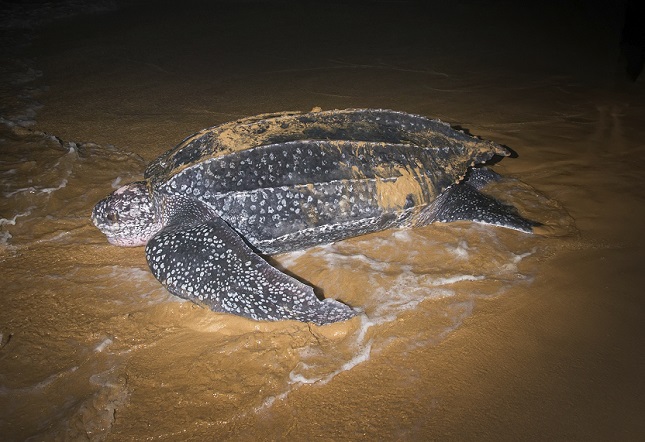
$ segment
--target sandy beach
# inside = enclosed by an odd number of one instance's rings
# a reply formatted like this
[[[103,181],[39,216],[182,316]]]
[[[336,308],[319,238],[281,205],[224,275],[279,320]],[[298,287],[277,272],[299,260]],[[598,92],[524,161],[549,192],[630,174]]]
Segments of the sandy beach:
[[[8,42],[2,94],[0,266],[4,288],[0,297],[0,433],[11,440],[641,440],[645,435],[645,298],[645,238],[642,221],[645,216],[645,85],[643,78],[628,80],[619,47],[625,8],[606,2],[551,6],[497,1],[494,7],[474,2],[188,2],[123,2],[96,13],[84,13],[38,25],[35,29],[2,31]],[[464,222],[382,232],[272,259],[328,296],[360,308],[365,314],[348,322],[319,327],[293,321],[268,323],[212,312],[171,296],[149,273],[142,248],[112,247],[88,218],[94,204],[120,184],[141,179],[146,164],[197,130],[252,115],[288,110],[308,111],[314,109],[389,108],[438,119],[511,148],[518,156],[495,163],[494,170],[515,181],[492,191],[547,226],[535,235]],[[13,72],[23,72],[22,83],[9,79]]]

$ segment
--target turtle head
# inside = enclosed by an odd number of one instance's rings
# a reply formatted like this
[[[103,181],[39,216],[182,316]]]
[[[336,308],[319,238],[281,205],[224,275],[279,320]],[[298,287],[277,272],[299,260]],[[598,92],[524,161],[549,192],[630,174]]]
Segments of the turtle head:
[[[104,233],[111,244],[122,246],[136,246],[145,245],[151,237],[162,228],[162,222],[157,210],[154,199],[145,181],[139,181],[121,187],[97,203],[92,212],[92,220],[95,226]]]

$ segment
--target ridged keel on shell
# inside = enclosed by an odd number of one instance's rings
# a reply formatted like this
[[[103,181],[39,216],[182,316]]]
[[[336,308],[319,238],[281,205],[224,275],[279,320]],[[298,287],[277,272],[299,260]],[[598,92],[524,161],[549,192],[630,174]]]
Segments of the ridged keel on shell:
[[[473,159],[483,152],[507,156],[508,150],[492,142],[478,139],[453,129],[446,123],[407,113],[380,109],[348,109],[305,113],[291,112],[259,115],[205,129],[187,138],[151,163],[146,170],[145,177],[155,183],[163,183],[185,167],[190,167],[209,158],[226,155],[239,151],[272,144],[280,144],[291,141],[314,140],[360,141],[395,144],[408,144],[443,152],[448,157],[456,155]]]
[[[496,153],[507,154],[505,149],[493,143],[482,141],[451,129],[443,123],[392,111],[358,110],[282,116],[266,120],[253,119],[207,130],[183,143],[163,161],[173,165],[167,179],[159,184],[158,190],[170,194],[178,193],[191,195],[207,203],[248,241],[264,253],[277,253],[310,247],[397,226],[413,225],[415,217],[440,194],[464,176],[469,166],[487,161]],[[251,146],[267,141],[288,140],[241,150],[221,149],[234,137],[228,132],[241,133],[240,137]],[[290,140],[297,136],[317,136],[330,139]],[[183,163],[193,157],[203,158],[191,166]],[[220,140],[223,131],[229,134]]]

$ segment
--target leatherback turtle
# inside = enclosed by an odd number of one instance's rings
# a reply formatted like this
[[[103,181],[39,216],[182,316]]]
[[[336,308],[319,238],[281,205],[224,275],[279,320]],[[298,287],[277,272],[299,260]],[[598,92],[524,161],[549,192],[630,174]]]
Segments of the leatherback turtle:
[[[302,249],[386,229],[420,226],[439,221],[470,220],[530,232],[535,223],[520,216],[515,209],[480,193],[478,189],[500,175],[473,166],[486,162],[495,155],[508,156],[510,152],[501,145],[475,138],[442,122],[400,112],[376,109],[350,109],[304,113],[292,112],[259,115],[205,129],[189,137],[151,163],[144,173],[145,180],[125,185],[97,203],[91,218],[112,244],[124,246],[146,245],[146,257],[154,276],[172,293],[220,312],[228,312],[258,320],[292,319],[322,324],[350,319],[357,313],[348,306],[332,299],[318,300],[312,288],[271,266],[260,254],[273,254]]]

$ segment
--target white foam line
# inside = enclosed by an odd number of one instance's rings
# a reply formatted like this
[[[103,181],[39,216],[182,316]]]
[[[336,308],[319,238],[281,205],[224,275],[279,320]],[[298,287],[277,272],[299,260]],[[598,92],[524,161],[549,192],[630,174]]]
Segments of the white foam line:
[[[113,340],[109,338],[106,338],[106,339],[96,346],[94,350],[96,352],[103,352],[107,347],[113,343]]]
[[[331,245],[322,246],[319,251],[314,252],[314,256],[322,258],[329,267],[336,267],[340,265],[357,261],[368,265],[373,270],[380,272],[386,271],[389,267],[391,263],[378,261],[363,254],[351,254],[349,255],[338,252],[336,244],[329,244]]]
[[[293,267],[297,263],[298,259],[306,253],[306,251],[297,251],[286,253],[280,256],[278,261],[281,267],[287,269]]]
[[[361,323],[356,341],[358,347],[355,356],[353,357],[331,373],[323,377],[316,377],[308,378],[299,374],[294,374],[293,370],[289,375],[290,381],[294,384],[318,384],[323,385],[327,383],[340,373],[351,369],[360,364],[368,360],[370,355],[373,342],[372,338],[364,343],[366,332],[373,326],[378,324],[372,321],[364,314],[360,315]],[[298,366],[307,368],[306,364],[302,363]]]
[[[441,286],[448,285],[463,281],[477,281],[485,279],[485,276],[463,275],[456,275],[456,276],[444,278],[430,278],[429,280],[433,286]]]
[[[26,193],[34,193],[38,192],[41,193],[50,194],[55,191],[63,188],[67,186],[68,181],[65,177],[57,187],[52,187],[48,188],[44,187],[37,187],[33,186],[25,188],[21,188],[11,192],[4,193],[5,198],[11,197],[17,194]]]
[[[5,218],[0,218],[0,226],[5,225],[14,225],[16,224],[16,220],[17,218],[27,216],[31,214],[31,208],[25,212],[16,214],[13,218],[9,219]]]
[[[37,189],[34,187],[30,187],[26,188],[21,188],[16,190],[12,192],[6,192],[2,194],[7,198],[15,195],[20,193],[31,192],[35,192]]]
[[[532,255],[536,252],[536,249],[534,248],[530,251],[522,254],[516,255],[515,254],[513,258],[513,263],[517,264],[518,263],[523,260],[523,259]]]
[[[392,234],[393,237],[397,240],[407,242],[411,242],[413,239],[409,229],[396,229]]]
[[[8,244],[9,240],[13,237],[12,236],[9,232],[0,232],[0,246],[4,247],[7,250],[13,250],[16,248],[15,247]]]
[[[322,385],[326,384],[339,374],[345,371],[350,370],[356,366],[368,360],[372,349],[373,340],[371,339],[363,344],[358,344],[359,350],[354,357],[349,360],[336,370],[326,376],[317,378],[316,377],[308,378],[299,374],[294,374],[295,369],[291,371],[289,375],[290,383],[287,390],[277,395],[268,397],[258,406],[253,409],[257,413],[273,405],[276,400],[282,400],[286,398],[293,389],[293,387],[306,384],[310,385],[315,384]],[[369,328],[377,324],[368,318],[365,314],[360,314],[361,324],[356,342],[362,343]],[[308,364],[300,362],[297,367],[304,368],[309,368]]]
[[[40,189],[40,192],[50,194],[55,191],[59,190],[67,186],[68,181],[67,179],[63,179],[60,184],[56,187],[46,188]]]
[[[433,287],[443,286],[463,281],[476,281],[484,279],[484,276],[466,275],[457,275],[452,277],[440,278],[423,278],[430,286],[419,295],[411,294],[409,290],[397,290],[396,285],[408,287],[407,281],[399,281],[393,288],[377,298],[389,300],[377,307],[371,318],[364,313],[359,316],[361,323],[356,336],[352,338],[354,347],[353,356],[332,372],[320,377],[315,376],[307,377],[301,372],[314,367],[302,361],[289,374],[289,384],[286,391],[267,398],[258,406],[253,409],[256,413],[272,406],[276,400],[284,400],[292,390],[300,385],[325,385],[341,373],[350,370],[364,362],[369,360],[373,350],[374,338],[365,339],[370,328],[395,321],[403,311],[415,309],[424,300],[431,298],[428,294],[433,294],[441,297],[450,296],[453,292],[447,293],[445,289],[437,288],[433,290]],[[472,304],[457,317],[451,327],[447,328],[437,339],[441,340],[462,323],[464,318],[472,312]],[[370,259],[362,255],[341,256],[341,260],[355,259],[370,262]],[[310,348],[306,347],[301,353],[301,359],[305,358],[305,352]]]
[[[335,244],[317,247],[312,255],[321,258],[329,268],[344,267],[361,268],[368,273],[369,284],[373,285],[373,294],[366,308],[367,313],[360,314],[360,326],[352,335],[347,337],[347,346],[350,350],[348,359],[328,368],[334,371],[328,372],[323,365],[319,367],[316,361],[326,354],[318,347],[306,347],[300,350],[299,357],[300,361],[288,376],[288,383],[283,392],[266,398],[259,407],[254,408],[255,413],[272,406],[276,400],[284,400],[290,392],[302,385],[325,385],[341,373],[350,370],[368,360],[388,345],[378,334],[368,335],[368,331],[375,326],[380,327],[397,320],[403,312],[414,310],[424,301],[455,296],[455,290],[448,288],[453,284],[470,281],[482,281],[493,275],[457,274],[443,276],[416,273],[412,266],[399,263],[377,261],[361,253],[347,254],[348,250]],[[451,322],[444,330],[428,339],[422,339],[425,335],[421,332],[417,339],[412,338],[408,344],[412,348],[442,341],[471,315],[475,303],[471,300],[457,304],[459,311],[447,314],[454,315]],[[443,245],[458,259],[468,259],[476,250],[463,240],[459,240],[456,245]],[[395,266],[399,274],[388,288],[380,287],[377,276]],[[534,254],[535,250],[525,253],[507,255],[508,265],[513,267],[523,259]],[[407,241],[413,240],[412,233],[405,231],[396,231],[396,240]],[[285,263],[292,264],[300,255],[289,255]]]
[[[468,254],[469,247],[466,241],[460,240],[456,248],[450,249],[450,252],[454,254],[458,259],[463,260],[467,259],[469,256],[469,252]]]
[[[111,187],[114,189],[120,188],[123,180],[124,179],[120,176],[119,176],[113,180],[111,184]]]

